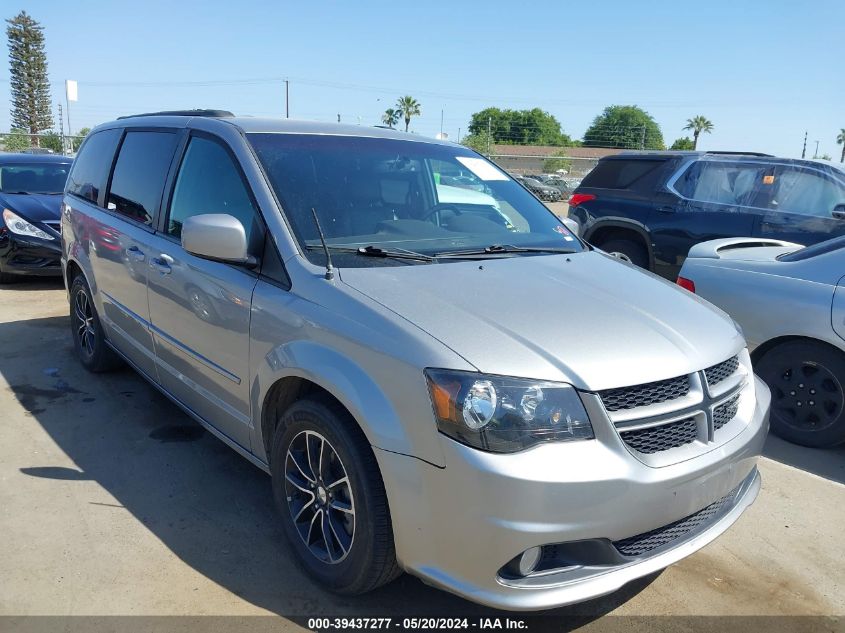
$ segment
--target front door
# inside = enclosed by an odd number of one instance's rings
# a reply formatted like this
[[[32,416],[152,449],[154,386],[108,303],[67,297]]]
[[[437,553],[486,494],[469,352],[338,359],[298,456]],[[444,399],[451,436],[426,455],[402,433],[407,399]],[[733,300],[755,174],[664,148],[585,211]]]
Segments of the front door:
[[[185,252],[180,243],[182,223],[189,217],[202,214],[225,213],[238,218],[244,225],[252,252],[260,254],[260,246],[263,242],[263,227],[248,187],[234,158],[219,140],[196,134],[190,138],[175,181],[167,215],[161,230],[156,236],[149,269],[149,305],[160,381],[167,390],[214,427],[246,449],[250,449],[249,334],[251,298],[258,278],[255,272],[245,267],[203,259]]]
[[[760,224],[759,236],[809,245],[845,234],[845,220],[834,214],[835,206],[845,204],[845,185],[819,170],[804,165],[777,165],[770,179],[766,201],[767,209]]]

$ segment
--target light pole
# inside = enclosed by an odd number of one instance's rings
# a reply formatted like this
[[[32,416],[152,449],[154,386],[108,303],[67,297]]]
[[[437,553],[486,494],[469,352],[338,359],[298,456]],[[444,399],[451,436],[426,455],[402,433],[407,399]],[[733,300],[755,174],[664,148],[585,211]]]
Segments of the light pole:
[[[816,143],[816,147],[813,158],[816,159],[818,158],[818,152],[820,140],[816,140],[815,143]]]

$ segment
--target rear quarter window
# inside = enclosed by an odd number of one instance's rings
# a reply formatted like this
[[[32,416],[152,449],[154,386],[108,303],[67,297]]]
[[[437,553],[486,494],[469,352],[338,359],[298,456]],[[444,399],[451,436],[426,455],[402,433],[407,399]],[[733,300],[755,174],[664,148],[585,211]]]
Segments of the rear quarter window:
[[[581,183],[581,187],[612,189],[626,189],[631,188],[648,176],[653,174],[665,163],[665,159],[612,159],[602,161],[587,175]]]
[[[112,129],[93,133],[87,138],[74,162],[68,178],[65,191],[70,194],[97,204],[100,192],[105,186],[116,148],[121,136],[121,129]]]

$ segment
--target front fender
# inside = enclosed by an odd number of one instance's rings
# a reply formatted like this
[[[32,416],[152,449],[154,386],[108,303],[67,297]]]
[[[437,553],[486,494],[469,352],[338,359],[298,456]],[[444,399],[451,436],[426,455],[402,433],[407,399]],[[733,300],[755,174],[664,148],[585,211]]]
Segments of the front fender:
[[[334,396],[350,413],[360,426],[372,446],[388,451],[419,457],[438,465],[442,464],[442,455],[424,376],[418,369],[398,363],[386,363],[383,356],[367,371],[344,354],[317,342],[305,340],[298,340],[272,347],[258,363],[252,386],[253,417],[254,423],[253,452],[265,462],[269,461],[265,449],[261,424],[270,391],[279,380],[290,377],[303,378],[316,384]]]

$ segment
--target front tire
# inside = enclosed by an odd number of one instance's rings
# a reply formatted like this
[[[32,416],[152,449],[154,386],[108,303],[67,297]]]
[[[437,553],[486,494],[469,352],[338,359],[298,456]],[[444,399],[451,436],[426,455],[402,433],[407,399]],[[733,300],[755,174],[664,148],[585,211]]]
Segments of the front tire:
[[[845,357],[841,351],[822,343],[813,341],[791,341],[778,345],[764,354],[756,364],[755,370],[771,389],[772,395],[770,422],[772,432],[785,440],[808,447],[828,447],[845,442]]]
[[[372,449],[352,416],[330,397],[298,401],[284,413],[277,426],[271,452],[271,470],[274,495],[289,545],[301,567],[311,576],[330,590],[340,594],[355,595],[368,592],[392,580],[401,573],[396,560],[390,515],[383,483]]]
[[[116,369],[122,365],[122,361],[107,344],[102,326],[96,311],[89,287],[84,277],[80,274],[75,277],[71,285],[70,294],[70,315],[72,335],[77,355],[83,366],[89,371],[96,373],[110,371]]]

